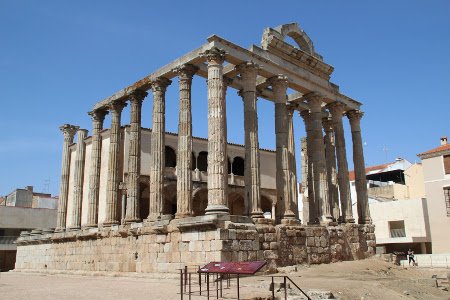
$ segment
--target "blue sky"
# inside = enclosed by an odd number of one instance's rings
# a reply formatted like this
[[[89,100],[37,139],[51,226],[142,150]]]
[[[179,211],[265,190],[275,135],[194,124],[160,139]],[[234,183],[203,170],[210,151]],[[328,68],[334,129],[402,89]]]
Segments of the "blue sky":
[[[2,1],[0,5],[0,112],[0,195],[8,194],[15,188],[33,184],[36,190],[58,194],[62,139],[58,127],[64,123],[72,123],[91,130],[91,121],[86,113],[99,101],[204,43],[209,35],[216,34],[244,47],[260,43],[263,29],[297,21],[307,33],[326,62],[336,67],[331,79],[345,94],[363,103],[365,114],[362,123],[366,165],[377,164],[403,157],[413,162],[417,160],[416,154],[437,146],[441,135],[450,135],[450,1],[425,1],[171,1]],[[205,79],[195,78],[193,93],[193,135],[207,137],[207,109]],[[228,137],[231,142],[243,143],[243,104],[233,89],[228,95]],[[263,100],[258,102],[260,146],[267,148],[275,148],[273,104]],[[177,131],[177,81],[168,89],[166,126],[169,131]],[[143,104],[143,127],[151,127],[151,100],[149,96]],[[304,135],[303,125],[298,115],[294,119],[298,152],[300,137]],[[351,151],[351,136],[347,126],[347,148]],[[122,122],[128,123],[128,108]],[[353,165],[350,152],[348,164]],[[104,127],[110,127],[108,117]]]

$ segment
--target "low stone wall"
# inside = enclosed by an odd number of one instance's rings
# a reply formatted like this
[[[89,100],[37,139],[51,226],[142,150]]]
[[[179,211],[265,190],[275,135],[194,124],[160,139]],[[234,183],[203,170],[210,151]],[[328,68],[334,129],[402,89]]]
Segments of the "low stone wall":
[[[278,267],[299,264],[314,264],[366,258],[374,254],[375,246],[374,225],[345,224],[336,226],[273,225],[271,220],[263,220],[255,225],[249,218],[232,216],[213,217],[207,216],[179,220],[163,221],[151,224],[142,223],[99,229],[98,228],[58,233],[39,232],[19,237],[16,264],[16,270],[40,270],[131,272],[165,272],[174,273],[185,266],[196,267],[211,261],[242,261],[265,260],[269,262],[264,271],[273,272]]]

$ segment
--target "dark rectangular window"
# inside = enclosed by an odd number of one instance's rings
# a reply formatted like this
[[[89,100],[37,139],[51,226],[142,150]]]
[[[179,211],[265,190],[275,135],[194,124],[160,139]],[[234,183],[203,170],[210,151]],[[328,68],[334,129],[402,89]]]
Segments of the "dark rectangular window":
[[[445,187],[444,190],[444,195],[446,207],[447,216],[450,216],[450,187]]]
[[[444,169],[445,174],[450,174],[450,155],[446,155],[443,157],[444,163]]]

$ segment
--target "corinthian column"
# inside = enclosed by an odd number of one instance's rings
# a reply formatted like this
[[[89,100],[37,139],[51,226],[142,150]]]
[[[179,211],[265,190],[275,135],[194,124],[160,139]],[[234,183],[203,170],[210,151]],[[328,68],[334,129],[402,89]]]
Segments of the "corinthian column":
[[[177,207],[176,218],[182,218],[191,216],[192,206],[192,172],[191,168],[192,164],[192,123],[191,100],[191,91],[192,79],[198,68],[192,65],[184,65],[176,69],[179,80],[179,90],[180,94],[179,103],[178,147],[177,164]]]
[[[83,192],[84,173],[85,157],[85,144],[84,140],[87,135],[87,130],[83,129],[79,129],[77,132],[77,140],[76,153],[74,175],[73,203],[71,215],[72,215],[72,223],[68,227],[74,230],[81,228],[81,208]]]
[[[351,223],[355,222],[353,217],[352,206],[349,184],[348,165],[346,154],[346,148],[342,118],[344,110],[344,105],[338,102],[334,102],[330,104],[329,103],[328,107],[331,113],[335,136],[336,151],[338,171],[337,175],[339,188],[339,195],[341,206],[342,221]]]
[[[318,223],[319,217],[319,206],[316,202],[314,191],[313,171],[314,165],[313,167],[312,148],[313,138],[311,116],[310,112],[307,110],[303,110],[299,113],[303,119],[305,126],[306,135],[307,135],[304,149],[306,149],[306,164],[307,162],[306,171],[307,192],[308,202],[308,217],[305,221],[309,224],[314,224]]]
[[[126,104],[126,103],[119,101],[115,102],[112,102],[109,106],[112,116],[110,134],[109,156],[108,167],[107,193],[106,202],[106,219],[103,224],[105,226],[110,226],[119,223],[118,218],[118,204],[119,182],[119,157],[120,145],[121,113]]]
[[[140,221],[139,211],[140,199],[140,180],[141,158],[141,109],[143,100],[147,96],[147,92],[140,90],[135,90],[130,96],[130,102],[131,106],[130,113],[130,134],[128,164],[127,189],[127,202],[124,223],[130,223]]]
[[[236,69],[240,74],[242,79],[243,88],[240,92],[244,103],[244,118],[245,140],[245,165],[244,170],[245,192],[245,203],[249,203],[251,205],[250,214],[253,218],[263,218],[263,213],[261,208],[260,187],[260,169],[259,152],[258,129],[257,103],[256,90],[257,67],[253,62],[248,62],[237,66]]]
[[[357,196],[358,222],[360,224],[368,224],[372,223],[368,202],[367,185],[362,140],[361,134],[360,121],[363,116],[363,112],[356,110],[351,110],[347,112],[347,117],[349,118],[351,127],[353,146],[353,157],[355,173],[355,184]]]
[[[103,128],[103,123],[105,116],[108,112],[105,110],[101,109],[99,110],[95,110],[89,113],[92,119],[93,124],[91,150],[91,160],[89,180],[88,208],[87,221],[86,227],[93,227],[97,226],[98,218],[98,206],[99,192],[100,180],[101,158],[102,139],[100,133]]]
[[[172,81],[164,77],[159,77],[151,82],[151,85],[153,96],[152,126],[151,139],[150,158],[151,162],[150,171],[150,208],[148,217],[149,221],[154,221],[162,214],[163,204],[163,190],[164,182],[165,160],[165,91]]]
[[[312,141],[311,148],[313,168],[314,196],[316,205],[318,203],[320,215],[320,222],[327,225],[332,219],[328,197],[328,189],[326,171],[326,165],[324,143],[322,131],[322,97],[315,93],[311,93],[306,96],[310,108]]]
[[[227,187],[228,183],[227,164],[227,148],[226,115],[226,103],[225,96],[226,86],[223,81],[223,64],[225,56],[225,52],[215,47],[204,52],[203,55],[206,59],[208,64],[208,180],[207,184],[208,188],[208,205],[204,214],[229,214],[229,209],[227,206]]]
[[[298,213],[298,191],[296,171],[295,143],[294,138],[295,135],[294,132],[293,118],[294,108],[288,105],[288,145],[289,171],[290,175],[289,176],[291,188],[291,199],[290,206],[291,210],[294,210],[294,213],[298,219],[299,218]]]
[[[325,147],[326,165],[327,171],[328,193],[328,199],[333,219],[336,221],[339,219],[340,215],[339,201],[337,181],[336,165],[335,142],[333,127],[333,124],[331,120],[325,117],[322,122],[325,133],[324,139],[325,141]]]
[[[64,140],[62,152],[62,160],[61,175],[60,190],[58,208],[57,222],[57,226],[55,231],[64,231],[66,226],[67,203],[68,197],[68,190],[70,170],[70,150],[69,148],[73,141],[74,136],[79,127],[68,124],[65,124],[59,128],[62,131],[64,136]]]
[[[289,142],[288,133],[289,129],[288,118],[288,113],[286,103],[286,93],[288,85],[287,76],[279,75],[268,79],[272,86],[275,100],[275,122],[276,144],[276,184],[278,201],[280,201],[280,207],[282,210],[282,220],[290,220],[295,219],[295,214],[291,209],[291,194],[292,194],[290,177],[289,154],[288,146]]]

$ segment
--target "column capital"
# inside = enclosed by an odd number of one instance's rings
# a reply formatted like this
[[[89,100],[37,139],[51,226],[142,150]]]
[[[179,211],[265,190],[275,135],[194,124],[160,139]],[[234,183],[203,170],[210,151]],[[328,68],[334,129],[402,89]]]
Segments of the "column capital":
[[[323,100],[323,96],[319,93],[315,92],[311,92],[307,94],[304,97],[309,105],[311,112],[321,112]]]
[[[267,79],[267,81],[274,89],[277,88],[282,88],[287,89],[289,81],[287,76],[280,74],[275,76],[274,76]]]
[[[102,122],[104,121],[105,117],[109,112],[108,110],[104,108],[99,108],[101,109],[98,109],[88,112],[88,115],[92,117],[91,118],[93,121]]]
[[[350,121],[360,121],[364,114],[362,111],[358,110],[350,110],[346,112],[346,116],[348,117]]]
[[[209,64],[221,64],[224,62],[226,53],[225,51],[220,49],[216,47],[214,47],[210,49],[205,51],[206,52],[201,53],[201,57],[205,57],[208,63]]]
[[[330,103],[326,105],[326,106],[332,114],[338,114],[342,115],[344,112],[346,107],[343,103],[335,101],[335,102]]]
[[[72,142],[75,135],[79,128],[79,126],[76,126],[68,124],[65,124],[59,127],[59,129],[63,132],[64,138],[64,139],[70,141],[68,142]]]
[[[303,119],[309,118],[310,117],[310,113],[308,109],[304,109],[300,111],[299,114]]]
[[[255,76],[256,78],[257,72],[260,67],[252,61],[248,61],[246,62],[245,62],[235,66],[235,70],[243,77],[244,80],[246,77]]]
[[[139,89],[137,89],[132,92],[129,97],[130,97],[130,102],[135,102],[133,101],[142,102],[144,99],[148,94],[147,92]]]
[[[194,65],[190,64],[184,64],[177,67],[173,70],[178,76],[180,81],[181,80],[191,80],[196,72],[198,71],[198,67]]]
[[[121,101],[112,101],[114,102],[110,102],[108,105],[109,110],[114,113],[121,113],[121,112],[125,106],[126,108],[127,104],[125,102]]]
[[[150,82],[151,88],[153,92],[162,91],[160,92],[165,92],[167,88],[172,82],[171,80],[164,77],[158,77]]]

